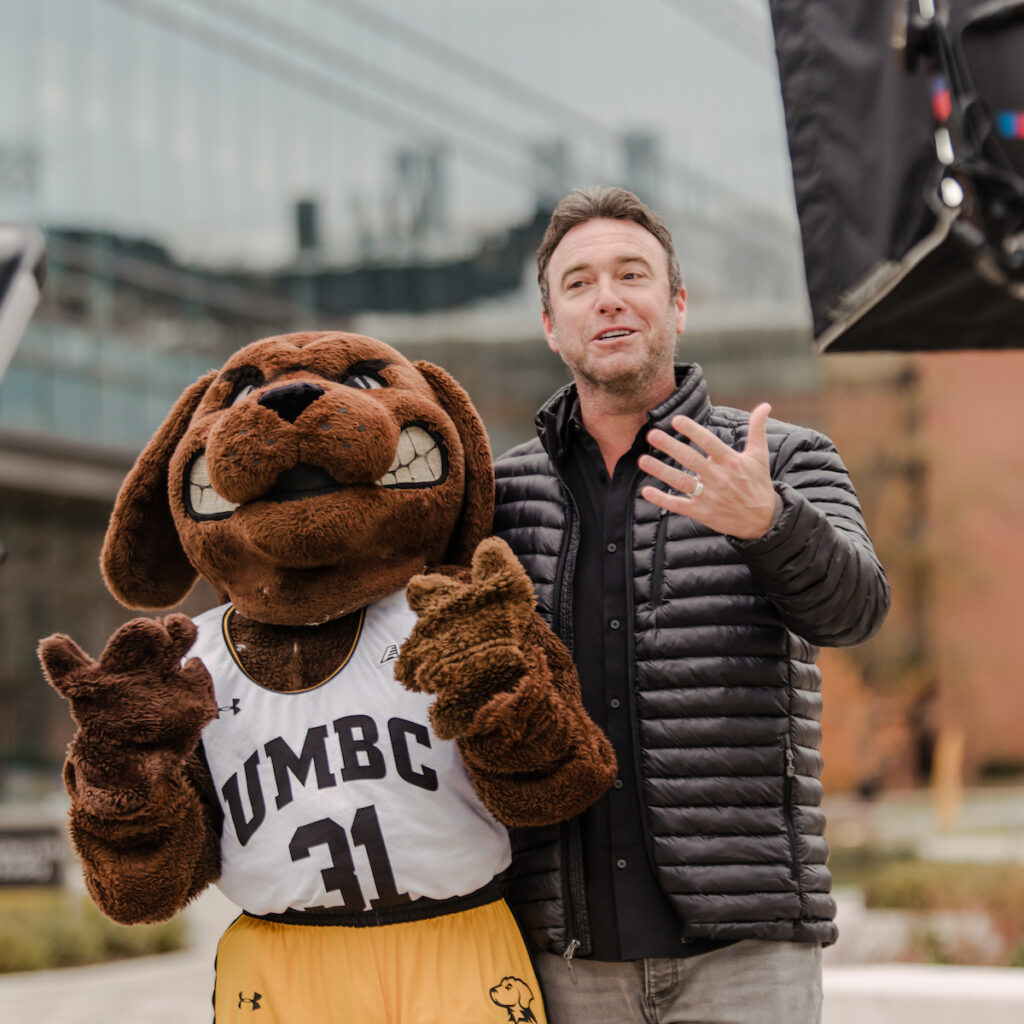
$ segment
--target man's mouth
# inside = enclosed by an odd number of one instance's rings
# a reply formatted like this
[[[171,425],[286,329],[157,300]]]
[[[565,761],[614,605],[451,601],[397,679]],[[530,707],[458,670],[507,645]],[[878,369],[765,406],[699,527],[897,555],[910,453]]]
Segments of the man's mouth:
[[[448,465],[446,452],[437,439],[426,429],[418,425],[409,425],[402,429],[393,461],[384,475],[374,482],[375,486],[392,489],[415,488],[435,486],[447,477]],[[201,450],[189,464],[185,492],[186,509],[191,518],[198,520],[223,519],[231,515],[240,506],[217,493],[210,481],[205,450]],[[322,468],[305,463],[300,463],[280,474],[269,491],[257,499],[278,502],[300,500],[341,490],[347,485],[339,483]]]
[[[631,329],[623,329],[612,329],[601,332],[596,336],[595,340],[600,341],[611,340],[627,336],[635,332]]]

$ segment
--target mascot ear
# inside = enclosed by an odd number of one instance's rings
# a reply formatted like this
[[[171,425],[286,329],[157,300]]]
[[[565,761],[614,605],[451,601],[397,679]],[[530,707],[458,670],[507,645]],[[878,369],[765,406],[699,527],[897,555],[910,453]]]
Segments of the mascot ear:
[[[168,494],[169,462],[204,394],[217,376],[217,371],[211,371],[186,390],[140,455],[119,491],[107,530],[101,558],[101,568],[108,588],[116,599],[130,608],[143,609],[165,608],[178,604],[188,593],[199,576],[185,555],[172,514]]]
[[[444,559],[450,563],[468,565],[478,543],[493,532],[494,478],[490,447],[485,428],[467,393],[446,371],[426,361],[418,361],[413,364],[430,385],[442,407],[454,423],[463,443],[465,466],[465,489],[461,513]]]

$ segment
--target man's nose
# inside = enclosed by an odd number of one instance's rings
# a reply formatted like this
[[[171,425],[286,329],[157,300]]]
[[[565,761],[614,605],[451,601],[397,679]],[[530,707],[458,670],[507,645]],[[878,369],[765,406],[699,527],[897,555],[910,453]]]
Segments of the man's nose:
[[[622,311],[626,306],[615,281],[602,279],[598,283],[597,299],[600,312],[605,313]]]

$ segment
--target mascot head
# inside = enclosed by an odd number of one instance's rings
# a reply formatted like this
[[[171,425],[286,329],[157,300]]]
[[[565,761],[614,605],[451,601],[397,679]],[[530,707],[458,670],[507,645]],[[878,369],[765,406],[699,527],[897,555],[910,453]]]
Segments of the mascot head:
[[[254,342],[188,388],[137,460],[117,498],[102,553],[103,574],[114,597],[133,609],[166,608],[181,601],[201,575],[247,619],[282,625],[314,625],[338,618],[396,590],[428,564],[467,564],[478,542],[491,532],[493,473],[485,429],[464,391],[442,370],[426,362],[413,363],[382,342],[352,333],[319,332],[278,336]]]

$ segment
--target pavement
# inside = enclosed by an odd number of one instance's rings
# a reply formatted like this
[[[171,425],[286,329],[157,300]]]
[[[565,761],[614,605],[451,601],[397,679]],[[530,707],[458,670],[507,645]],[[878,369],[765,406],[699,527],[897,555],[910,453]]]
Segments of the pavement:
[[[823,980],[824,998],[822,1024],[1020,1024],[1024,1019],[1024,970],[1004,967],[967,967],[939,965],[876,964],[825,967]]]

